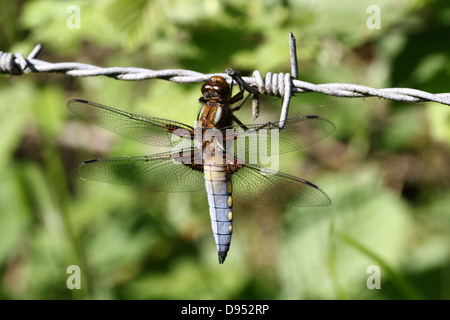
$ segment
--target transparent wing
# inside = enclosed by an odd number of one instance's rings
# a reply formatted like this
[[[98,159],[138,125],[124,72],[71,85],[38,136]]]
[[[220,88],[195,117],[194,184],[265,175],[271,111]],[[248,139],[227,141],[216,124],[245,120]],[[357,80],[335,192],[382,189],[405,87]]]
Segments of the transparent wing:
[[[179,144],[179,140],[172,134],[185,139],[191,139],[193,136],[193,128],[187,125],[173,121],[163,119],[144,116],[126,112],[106,106],[92,102],[78,99],[68,101],[67,106],[69,110],[89,121],[108,130],[127,138],[143,143],[160,147],[172,147]]]
[[[242,159],[249,160],[251,154],[260,154],[260,152],[269,155],[280,154],[293,151],[300,148],[312,145],[322,140],[334,132],[336,128],[332,122],[326,119],[315,116],[303,116],[286,120],[284,128],[280,129],[280,122],[252,125],[244,125],[248,128],[245,130],[239,125],[233,126],[223,129],[225,133],[227,146],[227,151],[234,150],[234,155]],[[233,148],[228,146],[229,141],[233,141]]]
[[[286,174],[278,172],[256,165],[245,164],[231,176],[233,188],[233,194],[242,199],[273,206],[299,206],[312,207],[327,206],[331,205],[331,201],[324,191],[315,185],[305,180]]]
[[[168,192],[187,192],[200,190],[204,188],[203,168],[201,165],[188,165],[183,163],[191,163],[191,153],[183,157],[180,153],[167,152],[145,156],[105,158],[88,160],[83,163],[79,166],[77,171],[80,177],[86,179],[104,182],[114,184],[120,184],[134,186],[155,191]]]

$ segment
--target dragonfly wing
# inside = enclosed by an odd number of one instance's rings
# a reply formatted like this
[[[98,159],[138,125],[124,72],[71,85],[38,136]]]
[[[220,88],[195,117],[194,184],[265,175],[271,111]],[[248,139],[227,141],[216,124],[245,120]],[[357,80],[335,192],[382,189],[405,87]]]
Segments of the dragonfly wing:
[[[166,152],[147,156],[121,157],[94,159],[86,161],[79,166],[77,171],[80,177],[86,179],[104,182],[108,183],[134,186],[155,191],[170,192],[186,192],[204,189],[203,167],[200,165],[191,164],[191,154],[183,158],[182,153]]]
[[[233,193],[239,198],[267,205],[278,206],[297,206],[314,207],[327,206],[331,205],[331,201],[324,191],[315,185],[305,180],[286,174],[278,172],[256,165],[243,164],[241,168],[232,173],[232,177]]]
[[[192,139],[194,130],[192,127],[181,123],[164,119],[149,117],[126,112],[106,106],[92,102],[78,99],[68,101],[67,106],[72,112],[95,124],[122,136],[142,143],[160,147],[172,147],[179,144],[179,137],[186,139]]]
[[[223,129],[226,136],[227,145],[232,140],[235,146],[226,150],[234,150],[234,155],[240,158],[248,160],[251,154],[259,154],[263,151],[263,155],[269,155],[280,154],[293,151],[303,147],[312,145],[322,140],[334,132],[336,128],[332,122],[326,119],[316,116],[303,116],[294,118],[287,119],[284,127],[280,130],[280,122],[251,125],[244,125],[248,128],[245,130],[239,125],[233,126]]]

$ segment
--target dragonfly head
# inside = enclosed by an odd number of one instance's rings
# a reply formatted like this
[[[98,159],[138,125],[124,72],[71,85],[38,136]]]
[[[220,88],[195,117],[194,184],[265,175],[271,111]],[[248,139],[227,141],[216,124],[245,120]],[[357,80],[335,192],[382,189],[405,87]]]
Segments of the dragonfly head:
[[[230,98],[230,88],[228,84],[224,78],[220,76],[213,76],[202,85],[201,91],[204,99],[216,98],[223,101]]]

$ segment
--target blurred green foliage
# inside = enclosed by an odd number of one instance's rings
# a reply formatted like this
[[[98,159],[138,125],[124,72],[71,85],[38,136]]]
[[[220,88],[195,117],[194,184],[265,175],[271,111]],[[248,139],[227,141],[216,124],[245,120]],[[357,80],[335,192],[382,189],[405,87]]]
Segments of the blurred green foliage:
[[[374,99],[340,99],[312,93],[294,96],[289,115],[316,114],[332,120],[337,126],[336,134],[315,146],[281,157],[281,171],[302,177],[319,185],[334,201],[329,208],[271,208],[235,199],[235,232],[227,262],[219,266],[211,230],[205,193],[165,194],[81,180],[74,174],[78,164],[91,157],[138,155],[159,152],[91,126],[71,115],[64,105],[71,98],[87,99],[132,112],[193,124],[199,109],[200,84],[175,84],[160,80],[128,82],[101,77],[76,79],[57,74],[29,74],[18,77],[2,75],[0,82],[0,299],[450,299],[450,108],[432,103],[413,105]],[[409,87],[437,93],[449,91],[450,67],[450,8],[446,0],[377,1],[381,15],[381,29],[367,29],[368,7],[374,1],[300,1],[177,0],[117,1],[5,1],[0,4],[0,51],[28,53],[38,41],[46,46],[39,58],[53,62],[65,61],[84,62],[102,66],[142,67],[151,69],[182,68],[211,73],[233,68],[247,74],[258,68],[261,72],[289,72],[288,32],[293,31],[298,41],[300,79],[316,83],[346,82],[378,87]],[[277,119],[281,100],[264,96],[259,123]],[[81,267],[82,290],[66,288],[67,266],[76,265]],[[369,290],[366,285],[371,264],[381,267],[381,290]],[[71,4],[80,7],[80,29],[67,28]],[[238,116],[243,122],[251,122],[249,107],[241,110]]]

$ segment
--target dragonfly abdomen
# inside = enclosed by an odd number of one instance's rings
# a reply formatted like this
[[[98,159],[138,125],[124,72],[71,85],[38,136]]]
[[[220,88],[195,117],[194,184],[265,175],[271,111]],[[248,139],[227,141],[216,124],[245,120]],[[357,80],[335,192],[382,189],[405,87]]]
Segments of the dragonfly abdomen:
[[[204,172],[205,184],[208,197],[209,209],[212,228],[218,251],[219,263],[223,263],[225,259],[230,246],[232,231],[232,196],[231,194],[232,190],[231,181],[228,176],[225,165],[204,164]]]

